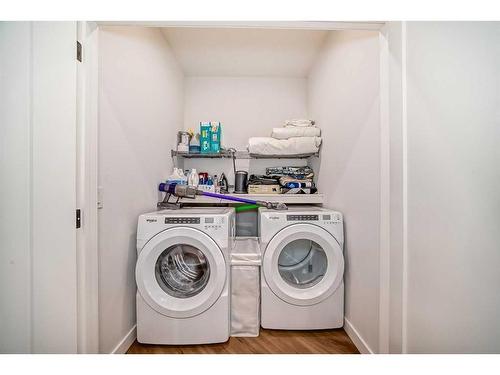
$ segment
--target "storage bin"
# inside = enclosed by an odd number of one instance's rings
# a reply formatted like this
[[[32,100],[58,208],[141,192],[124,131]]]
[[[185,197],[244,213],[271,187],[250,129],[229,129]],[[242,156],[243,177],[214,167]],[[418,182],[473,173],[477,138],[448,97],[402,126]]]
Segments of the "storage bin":
[[[231,255],[231,336],[246,337],[255,337],[259,335],[260,323],[260,273],[261,257],[259,243],[257,237],[236,237],[234,246]]]
[[[236,237],[258,237],[258,215],[257,210],[250,210],[248,211],[236,212]]]

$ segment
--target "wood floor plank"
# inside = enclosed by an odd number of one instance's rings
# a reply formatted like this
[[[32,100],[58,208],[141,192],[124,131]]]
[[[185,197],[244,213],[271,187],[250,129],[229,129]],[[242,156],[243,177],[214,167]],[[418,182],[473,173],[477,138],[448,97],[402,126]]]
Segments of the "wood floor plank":
[[[355,354],[359,353],[355,346],[343,329],[312,331],[290,331],[261,329],[259,337],[232,337],[225,343],[202,345],[156,345],[140,344],[136,340],[128,350],[126,354]]]

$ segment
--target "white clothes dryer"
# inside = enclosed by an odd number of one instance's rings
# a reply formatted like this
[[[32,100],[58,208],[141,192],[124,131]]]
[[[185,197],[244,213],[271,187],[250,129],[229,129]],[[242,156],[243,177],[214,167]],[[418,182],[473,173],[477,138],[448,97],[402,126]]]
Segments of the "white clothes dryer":
[[[230,304],[229,285],[230,269],[229,255],[234,238],[235,219],[233,208],[186,208],[177,210],[165,210],[141,215],[138,220],[137,243],[138,258],[136,266],[137,339],[140,343],[159,344],[207,344],[227,341],[229,337],[230,321]]]
[[[290,207],[286,212],[261,208],[259,212],[260,237],[262,256],[261,279],[261,324],[263,328],[301,330],[339,328],[343,326],[344,314],[344,292],[343,221],[341,213],[318,207],[311,206],[307,207]]]

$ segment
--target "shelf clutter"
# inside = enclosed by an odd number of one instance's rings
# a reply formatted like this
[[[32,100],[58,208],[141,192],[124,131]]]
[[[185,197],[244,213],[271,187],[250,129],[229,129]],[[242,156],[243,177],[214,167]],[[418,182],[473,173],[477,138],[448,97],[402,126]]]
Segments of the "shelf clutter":
[[[179,131],[177,141],[177,150],[171,149],[171,157],[180,159],[179,163],[174,161],[175,166],[182,166],[174,169],[174,173],[167,179],[167,183],[193,186],[208,193],[187,198],[183,197],[179,202],[183,204],[232,204],[220,197],[213,197],[219,193],[226,194],[231,191],[225,198],[231,197],[235,200],[242,199],[290,204],[323,204],[323,195],[317,193],[317,189],[313,180],[314,172],[309,165],[296,166],[297,163],[289,162],[292,166],[276,166],[266,167],[265,175],[251,174],[246,170],[237,170],[235,160],[240,159],[264,159],[268,160],[279,159],[287,160],[292,159],[308,159],[314,157],[319,157],[321,142],[321,130],[314,125],[314,121],[305,119],[286,120],[281,128],[273,128],[272,132],[270,137],[249,137],[247,150],[237,150],[233,148],[225,148],[221,146],[222,126],[220,121],[200,122],[200,133],[190,130],[186,131]],[[229,159],[233,161],[234,184],[230,184],[226,176],[227,170],[215,174],[197,170],[195,165],[190,165],[191,169],[184,170],[182,159]],[[207,168],[206,164],[201,163],[202,167]]]

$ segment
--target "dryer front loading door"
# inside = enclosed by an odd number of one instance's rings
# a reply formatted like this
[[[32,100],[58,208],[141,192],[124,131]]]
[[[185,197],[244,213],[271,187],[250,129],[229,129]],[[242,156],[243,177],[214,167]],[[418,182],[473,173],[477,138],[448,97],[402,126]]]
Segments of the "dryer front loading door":
[[[212,306],[220,296],[224,288],[227,275],[225,259],[219,247],[208,235],[196,229],[187,227],[177,227],[161,232],[148,241],[139,254],[136,267],[136,281],[139,292],[148,305],[161,314],[176,318],[187,318],[200,314]]]
[[[342,250],[336,239],[324,229],[316,225],[300,223],[289,226],[283,229],[272,238],[265,250],[263,260],[263,269],[265,280],[275,295],[288,303],[303,306],[312,305],[320,302],[327,298],[338,288],[342,281],[344,270],[344,262]]]

